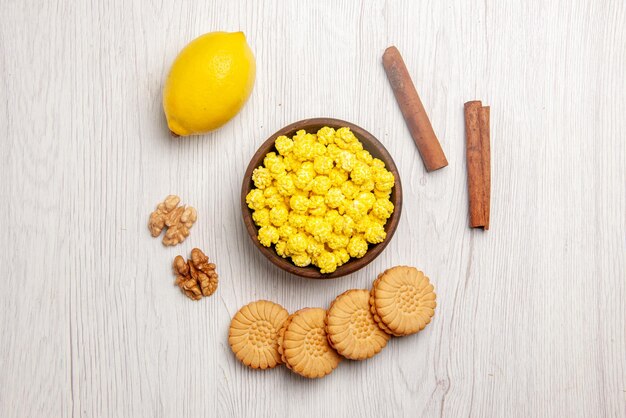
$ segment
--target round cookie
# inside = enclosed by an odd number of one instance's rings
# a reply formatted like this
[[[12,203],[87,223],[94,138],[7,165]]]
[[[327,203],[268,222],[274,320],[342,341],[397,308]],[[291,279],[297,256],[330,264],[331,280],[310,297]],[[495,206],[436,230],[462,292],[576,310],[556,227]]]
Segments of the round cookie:
[[[278,304],[263,299],[244,306],[236,313],[231,322],[228,341],[231,348],[237,358],[245,365],[257,369],[263,369],[272,368],[281,363],[281,359],[277,349],[278,344],[277,339],[278,332],[289,315],[288,311]]]
[[[286,365],[295,372],[307,378],[317,378],[322,377],[332,372],[342,359],[329,344],[326,335],[324,322],[326,315],[326,310],[319,308],[306,308],[296,312],[290,317],[290,321],[285,328],[281,347]]]
[[[326,331],[330,345],[342,356],[354,360],[362,360],[372,357],[385,347],[390,336],[378,326],[370,309],[370,292],[362,289],[345,291],[335,299],[328,310],[326,318]]]
[[[412,334],[420,331],[431,321],[436,305],[436,295],[433,287],[424,273],[413,267],[403,266],[398,266],[387,270],[378,276],[373,285],[370,295],[371,310],[378,325],[385,331],[396,336],[403,336]]]

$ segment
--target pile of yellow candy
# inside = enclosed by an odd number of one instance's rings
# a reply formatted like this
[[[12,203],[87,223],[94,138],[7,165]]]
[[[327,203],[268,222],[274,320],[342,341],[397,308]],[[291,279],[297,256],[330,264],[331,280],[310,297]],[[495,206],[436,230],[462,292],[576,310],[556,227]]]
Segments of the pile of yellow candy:
[[[246,197],[246,203],[253,211],[253,219],[259,227],[258,238],[261,244],[268,247],[274,244],[278,255],[290,258],[295,265],[303,267],[312,264],[320,268],[321,273],[331,273],[350,259],[363,257],[368,249],[368,243],[376,244],[386,240],[384,225],[395,208],[389,198],[395,181],[393,174],[386,169],[383,161],[373,157],[347,127],[336,129],[324,127],[314,134],[299,130],[291,139],[285,136],[278,137],[274,143],[279,155],[272,151],[266,155],[262,166],[255,169],[252,176],[255,187]]]

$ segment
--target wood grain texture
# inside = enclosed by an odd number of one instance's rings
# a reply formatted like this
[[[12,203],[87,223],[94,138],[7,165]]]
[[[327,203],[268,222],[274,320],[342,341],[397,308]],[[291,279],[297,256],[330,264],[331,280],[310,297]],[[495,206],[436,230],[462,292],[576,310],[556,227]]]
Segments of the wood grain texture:
[[[389,416],[509,416],[626,417],[626,94],[626,3],[620,0],[439,2],[391,1],[172,1],[44,2],[0,1],[0,129],[4,134],[0,156],[0,217],[5,234],[0,257],[0,417]],[[299,279],[271,265],[249,242],[239,211],[239,191],[246,164],[263,140],[287,123],[317,115],[349,120],[375,134],[388,149],[400,171],[404,192],[403,215],[394,238],[381,256],[360,272],[330,282]],[[379,355],[363,363],[345,361],[325,380],[307,381],[279,368],[262,374],[237,364],[226,342],[229,320],[240,306],[261,297],[277,301],[291,311],[307,306],[325,306],[346,289],[368,286],[378,272],[397,264],[415,264],[431,277],[439,297],[435,318],[426,330],[415,336],[392,340]],[[161,85],[178,50],[195,36],[211,30],[244,30],[256,55],[258,67],[256,87],[243,111],[221,130],[201,137],[175,140],[169,135],[161,109]],[[487,232],[469,229],[462,103],[478,97],[491,106],[492,170],[491,230]],[[395,101],[380,62],[384,49],[392,43],[400,49],[450,165],[427,175]],[[170,266],[175,254],[187,255],[194,246],[202,247],[217,264],[221,284],[215,296],[192,303],[174,287]],[[146,223],[154,204],[174,192],[200,212],[190,238],[177,248],[166,248],[149,234]]]

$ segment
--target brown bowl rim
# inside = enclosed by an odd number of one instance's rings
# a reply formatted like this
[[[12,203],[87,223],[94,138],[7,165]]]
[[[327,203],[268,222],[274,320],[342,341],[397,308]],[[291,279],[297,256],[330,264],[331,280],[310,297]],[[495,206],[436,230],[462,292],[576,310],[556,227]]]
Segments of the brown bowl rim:
[[[399,173],[393,159],[385,147],[374,135],[357,125],[343,120],[331,118],[309,118],[292,123],[282,128],[270,136],[257,150],[251,159],[243,177],[241,193],[241,201],[242,217],[248,234],[254,244],[268,260],[281,269],[298,276],[313,279],[331,279],[341,277],[352,273],[364,267],[374,260],[386,247],[395,233],[402,213],[402,188]],[[276,253],[274,246],[268,247],[261,245],[257,238],[258,229],[252,218],[252,210],[246,205],[246,196],[253,187],[252,173],[262,159],[268,152],[275,151],[274,143],[276,138],[282,135],[291,137],[297,131],[301,129],[307,130],[312,129],[316,131],[324,126],[328,126],[336,129],[340,127],[347,127],[363,142],[364,148],[374,156],[384,161],[387,169],[394,174],[395,180],[391,195],[391,200],[394,205],[394,211],[385,225],[387,236],[385,240],[378,244],[370,244],[367,252],[364,257],[357,259],[351,259],[332,273],[321,273],[318,268],[312,265],[305,267],[299,267],[292,263],[289,258],[283,258]]]

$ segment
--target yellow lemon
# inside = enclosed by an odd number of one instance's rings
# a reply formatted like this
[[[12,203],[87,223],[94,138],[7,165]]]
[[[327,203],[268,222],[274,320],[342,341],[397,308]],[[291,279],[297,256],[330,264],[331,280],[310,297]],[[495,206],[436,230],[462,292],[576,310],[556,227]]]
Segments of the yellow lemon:
[[[169,128],[175,135],[184,136],[203,133],[219,128],[238,113],[249,97],[254,84],[256,69],[255,59],[243,33],[212,32],[203,35],[190,42],[179,54],[173,64],[165,84],[163,95],[163,106]]]

